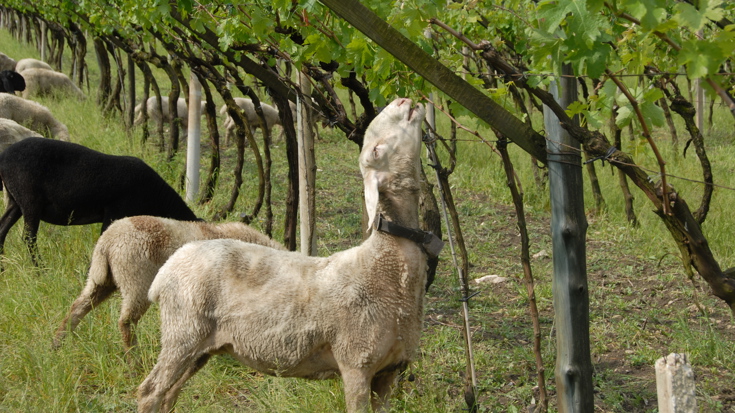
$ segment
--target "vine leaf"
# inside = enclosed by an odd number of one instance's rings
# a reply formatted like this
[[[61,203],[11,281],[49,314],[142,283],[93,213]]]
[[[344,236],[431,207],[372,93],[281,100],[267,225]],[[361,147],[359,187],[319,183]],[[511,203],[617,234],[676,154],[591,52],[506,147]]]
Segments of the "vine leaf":
[[[675,9],[678,13],[675,18],[680,24],[688,27],[694,31],[702,29],[710,20],[715,21],[719,21],[723,16],[723,10],[718,7],[722,4],[722,0],[700,0],[698,3],[700,8],[698,9],[689,3],[681,2],[675,5]]]
[[[665,8],[666,1],[662,0],[627,0],[620,3],[620,8],[626,10],[634,17],[639,20],[642,28],[647,31],[652,31],[657,29],[660,24],[668,19],[668,14]]]

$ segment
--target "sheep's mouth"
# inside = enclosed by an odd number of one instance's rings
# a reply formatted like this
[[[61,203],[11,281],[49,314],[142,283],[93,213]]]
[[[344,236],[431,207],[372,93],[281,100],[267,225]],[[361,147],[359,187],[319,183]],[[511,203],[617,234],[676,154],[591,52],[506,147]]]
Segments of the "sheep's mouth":
[[[418,106],[414,106],[410,108],[408,114],[408,119],[409,123],[411,121],[413,116],[416,111]]]
[[[415,106],[411,106],[408,112],[407,117],[407,121],[411,123],[414,119],[416,114],[422,112],[423,106],[419,103],[418,102]]]

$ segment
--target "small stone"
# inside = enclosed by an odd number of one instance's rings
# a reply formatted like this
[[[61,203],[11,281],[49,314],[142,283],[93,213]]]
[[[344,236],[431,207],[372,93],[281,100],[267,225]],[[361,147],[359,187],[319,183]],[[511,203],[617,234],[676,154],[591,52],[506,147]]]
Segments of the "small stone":
[[[477,284],[489,283],[496,284],[504,282],[508,280],[508,278],[506,277],[502,277],[498,275],[488,275],[481,277],[474,280]]]
[[[532,258],[536,259],[547,258],[550,256],[546,250],[541,250],[532,256]]]

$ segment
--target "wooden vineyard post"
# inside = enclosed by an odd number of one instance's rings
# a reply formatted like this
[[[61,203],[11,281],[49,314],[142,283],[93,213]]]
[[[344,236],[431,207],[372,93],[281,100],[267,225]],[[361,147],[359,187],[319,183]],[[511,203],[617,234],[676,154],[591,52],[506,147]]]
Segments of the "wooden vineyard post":
[[[317,252],[315,228],[316,228],[315,196],[316,164],[314,148],[314,139],[311,128],[311,121],[310,106],[303,101],[311,97],[311,86],[305,73],[299,71],[298,76],[301,93],[297,98],[297,122],[298,126],[297,133],[299,177],[299,205],[300,227],[300,247],[303,254],[310,256],[316,256]]]
[[[557,118],[548,108],[544,106],[544,120],[548,137],[547,142],[550,196],[552,213],[551,224],[553,251],[553,298],[555,315],[557,354],[555,374],[557,386],[557,405],[559,413],[592,413],[594,409],[592,374],[589,340],[589,298],[586,271],[586,231],[587,225],[584,209],[580,144],[561,128]],[[576,80],[572,75],[560,80],[562,92],[560,99],[555,82],[550,85],[551,92],[564,108],[576,99]],[[565,67],[562,74],[571,74],[571,70]]]
[[[190,88],[188,112],[188,129],[186,175],[186,201],[190,203],[195,201],[199,192],[199,176],[201,149],[200,146],[201,122],[201,85],[196,75],[191,72],[190,83]]]

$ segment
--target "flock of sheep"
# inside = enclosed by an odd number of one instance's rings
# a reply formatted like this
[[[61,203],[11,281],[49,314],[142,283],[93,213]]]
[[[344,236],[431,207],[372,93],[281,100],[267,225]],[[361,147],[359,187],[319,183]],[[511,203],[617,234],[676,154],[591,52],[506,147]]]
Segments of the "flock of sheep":
[[[142,160],[133,157],[107,155],[70,142],[68,130],[43,106],[29,99],[35,96],[59,93],[80,97],[84,95],[65,75],[28,58],[15,62],[0,52],[0,142],[0,173],[5,199],[5,211],[0,220],[0,254],[9,229],[23,216],[25,240],[35,264],[38,258],[35,242],[40,221],[58,225],[79,225],[102,222],[102,233],[93,251],[87,283],[56,332],[52,345],[59,347],[84,316],[119,289],[123,300],[119,324],[126,352],[136,345],[134,328],[152,302],[158,302],[161,316],[161,350],[157,363],[138,390],[138,412],[171,411],[184,382],[204,366],[212,354],[228,353],[254,369],[277,376],[319,379],[342,376],[348,412],[387,409],[392,385],[414,356],[421,331],[428,254],[421,243],[372,225],[386,221],[418,232],[418,214],[421,135],[424,107],[404,98],[393,101],[369,125],[358,162],[364,179],[365,198],[372,233],[361,245],[326,257],[310,257],[290,250],[243,223],[208,223],[198,219],[175,190]],[[236,100],[253,127],[269,128],[281,122],[276,109],[263,103],[266,125],[261,124],[249,99]],[[168,122],[168,100],[147,102],[148,116],[156,122]],[[186,121],[186,102],[181,98],[177,105],[179,115]],[[225,124],[228,131],[234,126],[231,120]]]

